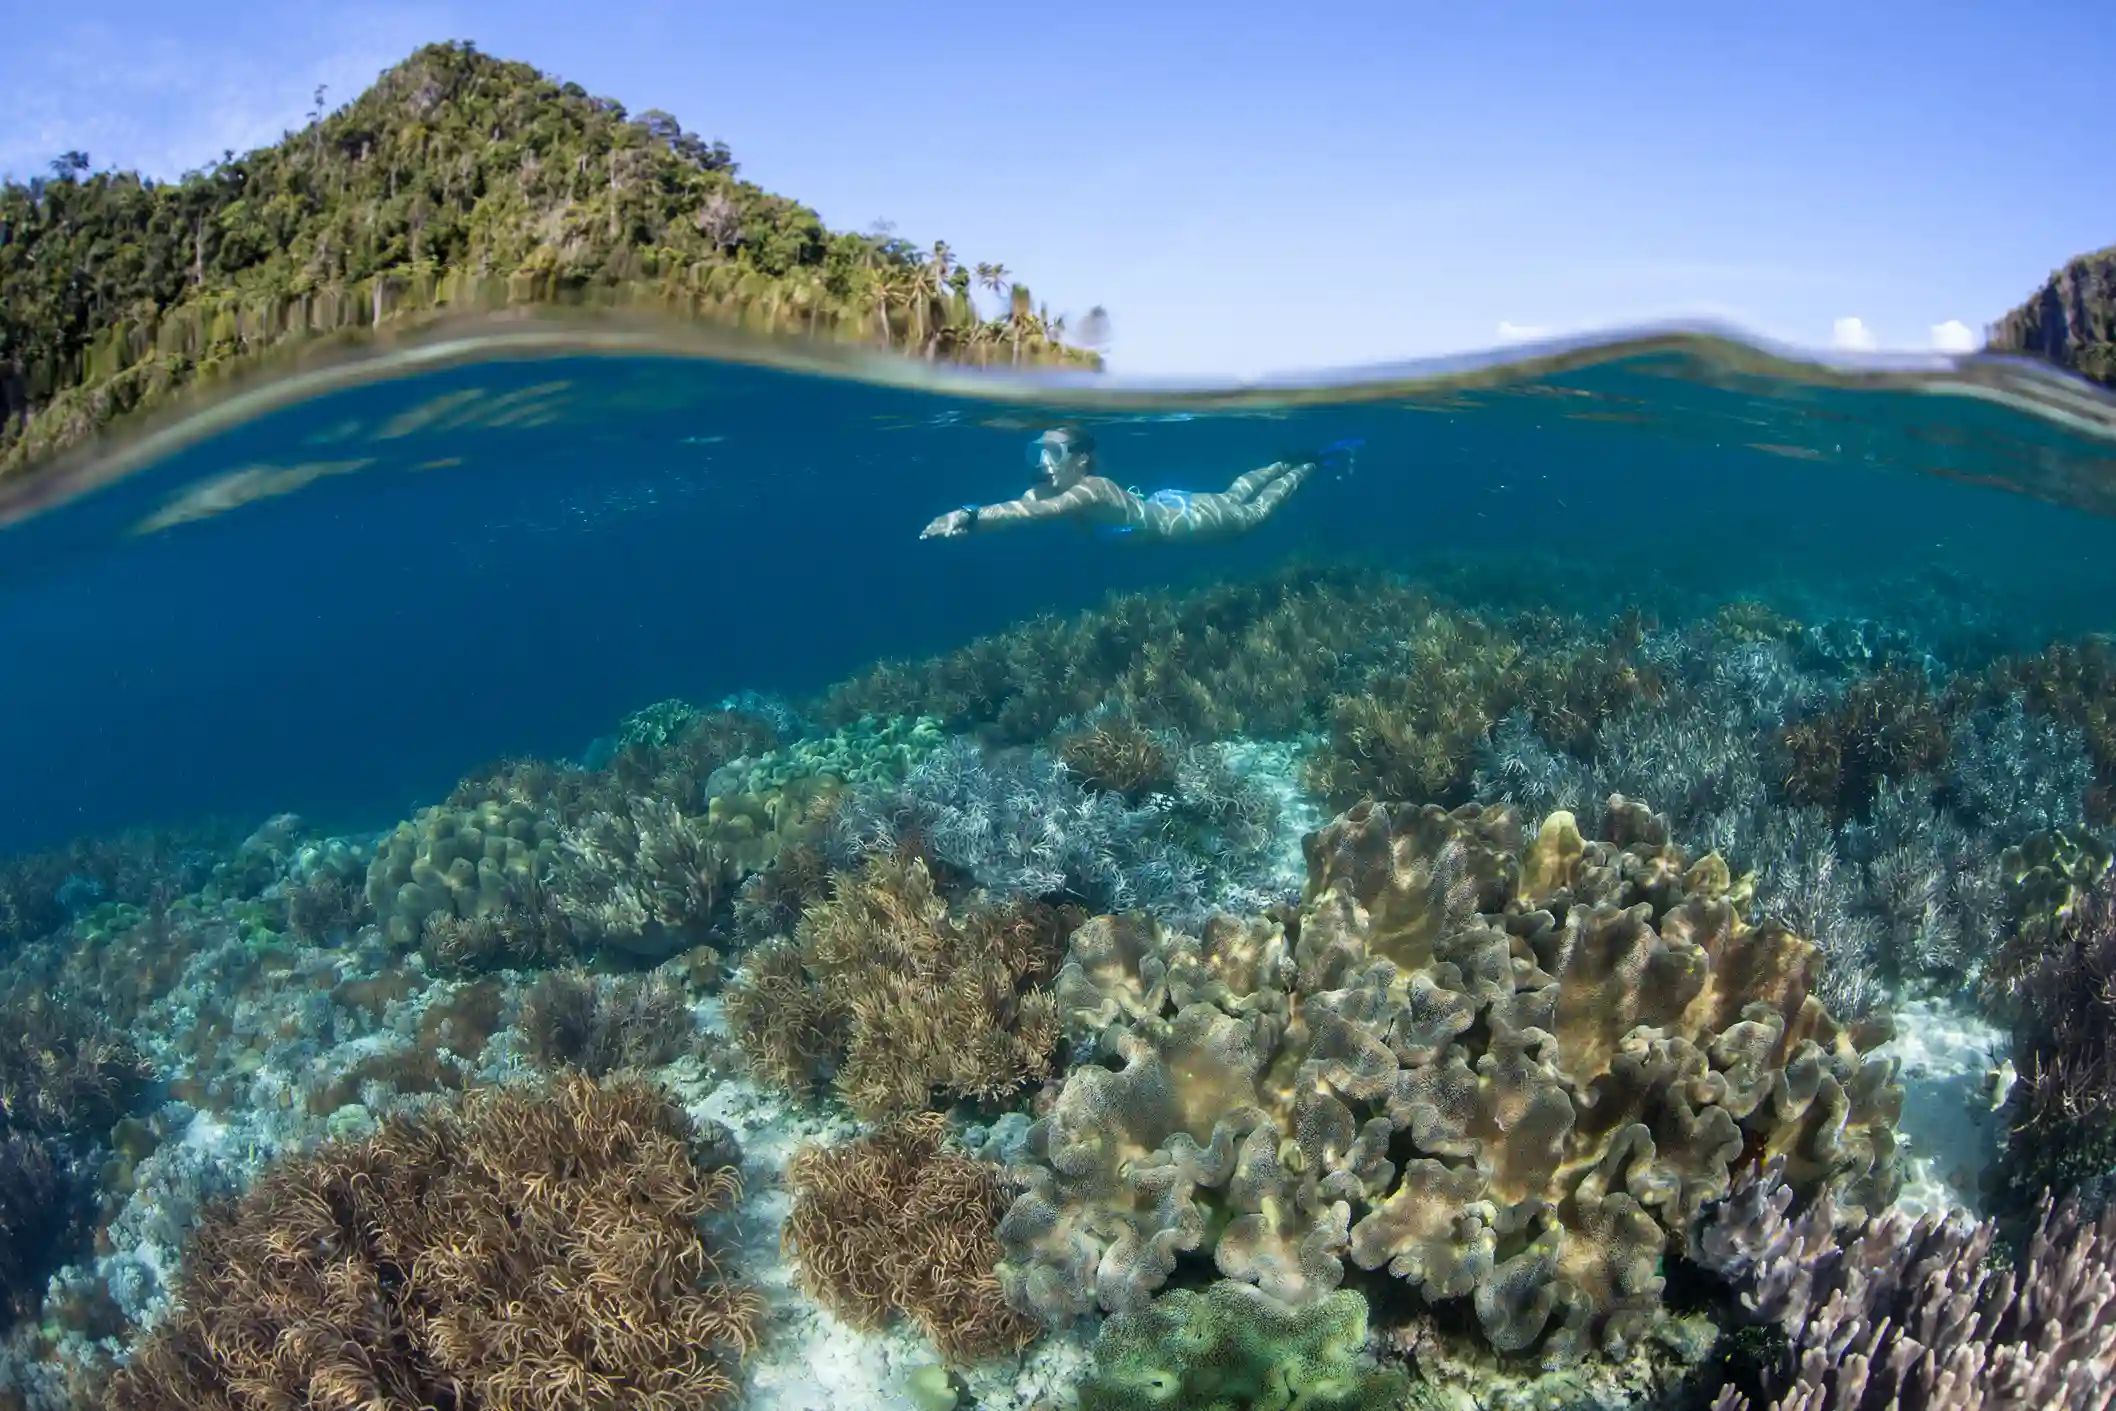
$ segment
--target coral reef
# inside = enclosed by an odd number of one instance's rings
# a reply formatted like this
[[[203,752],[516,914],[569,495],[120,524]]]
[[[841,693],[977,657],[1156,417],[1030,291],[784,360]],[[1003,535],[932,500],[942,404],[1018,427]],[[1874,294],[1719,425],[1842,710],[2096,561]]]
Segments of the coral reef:
[[[842,866],[866,855],[912,847],[994,894],[1077,901],[1093,909],[1145,908],[1186,921],[1200,921],[1236,885],[1235,875],[1256,859],[1270,838],[1275,810],[1269,799],[1234,777],[1210,750],[1188,752],[1176,763],[1176,791],[1134,808],[1117,793],[1084,790],[1064,764],[1042,750],[998,752],[958,739],[932,754],[893,789],[859,791],[846,798],[836,813],[830,851]]]
[[[1065,910],[1034,902],[986,902],[953,913],[921,859],[880,853],[857,872],[837,875],[830,900],[807,913],[793,937],[769,941],[752,951],[726,994],[726,1016],[756,1072],[776,1084],[802,1092],[826,1077],[857,1114],[880,1117],[923,1110],[934,1097],[996,1099],[1048,1073],[1057,1032],[1050,982],[1071,918]]]
[[[612,808],[596,810],[557,837],[549,881],[556,908],[583,938],[656,961],[702,941],[714,916],[738,879],[736,864],[713,839],[707,819],[685,815],[666,798],[635,796]]]
[[[784,1235],[799,1264],[804,1285],[815,1298],[858,1328],[878,1328],[894,1315],[909,1315],[949,1360],[966,1361],[1017,1351],[1041,1329],[1006,1303],[994,1270],[1001,1252],[993,1230],[1012,1193],[996,1166],[944,1147],[945,1119],[929,1113],[909,1115],[881,1130],[840,1146],[807,1146],[794,1156],[787,1179],[794,1198]]]
[[[518,1023],[531,1059],[547,1069],[574,1067],[596,1079],[622,1068],[645,1069],[667,1064],[691,1049],[697,1041],[696,1024],[681,988],[669,977],[620,976],[601,981],[579,969],[543,973],[524,993]]]
[[[1796,807],[1823,807],[1835,820],[1864,815],[1883,782],[1900,780],[1936,769],[1946,757],[1948,745],[1947,721],[1925,680],[1906,670],[1892,668],[1854,683],[1839,702],[1826,711],[1793,721],[1780,733],[1777,744],[1785,756],[1780,783],[1784,797]]]
[[[1290,1307],[1251,1286],[1222,1280],[1199,1292],[1179,1289],[1106,1321],[1095,1343],[1093,1367],[1079,1390],[1081,1411],[1146,1411],[1173,1406],[1233,1411],[1274,1411],[1291,1406],[1323,1411],[1394,1411],[1405,1404],[1410,1384],[1401,1369],[1383,1369],[1365,1354],[1367,1310],[1364,1298],[1343,1290],[1301,1307]]]
[[[407,948],[419,944],[430,916],[468,920],[520,908],[558,860],[559,829],[551,818],[526,802],[487,799],[467,807],[444,805],[427,808],[391,832],[377,849],[366,883],[367,902],[395,945]]]
[[[932,715],[953,731],[973,730],[994,743],[1040,743],[1067,720],[1109,709],[1150,728],[1172,727],[1197,740],[1245,733],[1276,736],[1301,728],[1339,692],[1356,688],[1374,644],[1397,634],[1393,625],[1430,606],[1424,594],[1391,575],[1360,570],[1298,569],[1253,582],[1217,584],[1196,592],[1115,595],[1099,607],[1069,619],[1042,618],[924,662],[887,662],[831,689],[815,708],[826,722],[845,723],[864,715]]]
[[[132,1103],[151,1073],[129,1041],[96,1020],[82,1003],[41,993],[17,993],[0,1002],[0,1114],[7,1129],[38,1135],[73,1135],[99,1141]]]
[[[1694,1242],[1693,1257],[1734,1284],[1744,1316],[1784,1336],[1783,1352],[1766,1360],[1752,1386],[1728,1386],[1714,1403],[1715,1411],[1942,1411],[2011,1407],[2082,1411],[2109,1405],[2108,1377],[2116,1374],[2116,1205],[2093,1217],[2075,1202],[2044,1206],[2018,1260],[2001,1260],[1996,1225],[1886,1212],[1847,1235],[1826,1190],[1796,1219],[1787,1218],[1794,1197],[1775,1162],[1745,1172]]]
[[[1172,1274],[1180,1253],[1209,1254],[1224,1274],[1296,1303],[1337,1287],[1345,1258],[1401,1276],[1431,1299],[1468,1298],[1493,1345],[1563,1361],[1597,1344],[1616,1351],[1635,1341],[1659,1306],[1659,1264],[1746,1153],[1783,1153],[1801,1189],[1832,1188],[1847,1211],[1886,1204],[1895,1187],[1893,1123],[1902,1099],[1888,1063],[1861,1058],[1886,1028],[1840,1029],[1814,994],[1818,951],[1780,926],[1744,920],[1745,889],[1713,854],[1692,860],[1640,803],[1611,798],[1602,841],[1582,838],[1570,814],[1554,814],[1529,841],[1512,811],[1362,804],[1308,839],[1309,887],[1290,933],[1269,919],[1215,922],[1200,941],[1166,934],[1145,917],[1089,924],[1076,933],[1058,985],[1062,1021],[1123,1065],[1077,1067],[1031,1131],[1025,1189],[1001,1224],[1002,1278],[1014,1305],[1057,1325],[1092,1309],[1135,1310]]]
[[[47,1279],[68,1255],[86,1244],[94,1209],[93,1188],[74,1156],[59,1144],[16,1131],[0,1136],[0,1326],[35,1315],[44,1296]]]
[[[1175,761],[1180,752],[1159,734],[1122,716],[1108,716],[1077,728],[1059,737],[1055,752],[1060,761],[1090,790],[1120,794],[1129,804],[1138,805],[1152,795],[1171,791],[1175,782]]]
[[[1645,633],[1637,620],[1624,621],[1598,636],[1576,635],[1557,621],[1535,617],[1502,624],[1463,611],[1434,609],[1408,624],[1393,649],[1396,659],[1372,672],[1357,691],[1334,700],[1329,738],[1310,760],[1309,782],[1313,791],[1338,808],[1366,798],[1455,804],[1467,799],[1477,754],[1495,724],[1512,713],[1559,749],[1585,742],[1602,721],[1629,706],[1661,695],[1658,673],[1638,655]]]
[[[2066,908],[2048,950],[2016,987],[2013,1066],[2019,1075],[2004,1111],[2009,1133],[2007,1152],[1998,1175],[1998,1210],[2015,1215],[2032,1208],[2051,1191],[2062,1195],[2080,1183],[2116,1169],[2116,877],[2104,869],[2101,877]]]
[[[2028,714],[2080,734],[2093,764],[2093,779],[2085,800],[2087,820],[2096,824],[2116,823],[2116,638],[2091,636],[2072,642],[2053,642],[2037,654],[2001,659],[1990,666],[1976,685],[1983,695],[2003,700],[2019,696]]]
[[[113,1379],[104,1404],[129,1411],[235,1405],[446,1406],[476,1408],[698,1407],[730,1398],[736,1360],[753,1340],[761,1305],[754,1294],[722,1276],[698,1219],[739,1190],[732,1168],[701,1166],[690,1146],[700,1135],[681,1111],[646,1087],[568,1079],[548,1088],[490,1090],[274,1167],[238,1202],[212,1213],[188,1252],[175,1311]]]

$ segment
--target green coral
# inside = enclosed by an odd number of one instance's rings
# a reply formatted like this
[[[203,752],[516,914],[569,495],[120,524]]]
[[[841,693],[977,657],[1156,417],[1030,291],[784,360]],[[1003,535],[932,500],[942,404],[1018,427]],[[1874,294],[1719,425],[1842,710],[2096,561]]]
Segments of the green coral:
[[[865,716],[824,736],[802,740],[762,755],[753,762],[730,768],[736,782],[731,792],[765,795],[804,780],[833,780],[846,785],[886,785],[901,781],[921,762],[947,743],[942,721],[929,716]]]
[[[1409,1394],[1409,1378],[1398,1368],[1382,1368],[1365,1355],[1367,1304],[1357,1292],[1341,1291],[1301,1308],[1291,1307],[1248,1285],[1223,1280],[1201,1292],[1171,1291],[1137,1312],[1117,1315],[1105,1323],[1095,1343],[1093,1368],[1079,1390],[1080,1411],[1294,1411],[1327,1411],[1396,1408]]]
[[[615,749],[621,749],[634,745],[657,749],[669,748],[704,713],[698,708],[678,698],[671,698],[648,705],[627,715],[621,723],[615,737]]]
[[[439,916],[467,920],[504,912],[539,887],[557,861],[559,830],[549,815],[521,802],[488,799],[467,808],[431,807],[399,825],[378,847],[366,883],[366,897],[393,943],[404,948],[419,943],[428,917]]]

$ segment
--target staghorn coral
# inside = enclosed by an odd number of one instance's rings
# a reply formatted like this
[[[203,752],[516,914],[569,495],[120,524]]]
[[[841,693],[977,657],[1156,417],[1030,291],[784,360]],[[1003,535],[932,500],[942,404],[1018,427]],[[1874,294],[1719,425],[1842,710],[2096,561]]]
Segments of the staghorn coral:
[[[937,893],[923,860],[877,854],[858,872],[837,875],[830,900],[808,912],[794,936],[767,942],[750,954],[725,996],[727,1019],[754,1069],[770,1081],[798,1091],[827,1076],[850,1107],[865,1118],[921,1111],[935,1097],[986,1099],[1005,1095],[1047,1073],[1057,1033],[1049,980],[1056,970],[1068,912],[1036,903],[979,904],[957,915]]]
[[[1893,1125],[1902,1098],[1889,1064],[1860,1057],[1885,1031],[1841,1031],[1815,996],[1816,948],[1778,926],[1744,921],[1745,889],[1713,854],[1692,861],[1640,804],[1611,798],[1603,841],[1584,839],[1566,813],[1548,819],[1531,844],[1510,811],[1363,804],[1307,839],[1310,882],[1291,938],[1271,920],[1214,923],[1201,942],[1166,936],[1143,917],[1092,922],[1078,930],[1057,984],[1062,1022],[1123,1065],[1078,1067],[1030,1132],[1025,1187],[1000,1227],[1009,1300],[1055,1325],[1092,1310],[1136,1310],[1191,1251],[1279,1298],[1307,1302],[1338,1287],[1345,1258],[1404,1277],[1431,1299],[1468,1298],[1493,1345],[1562,1361],[1593,1345],[1630,1346],[1659,1304],[1658,1264],[1745,1153],[1782,1153],[1802,1189],[1835,1188],[1847,1209],[1886,1203],[1895,1188]]]
[[[945,1120],[936,1113],[913,1114],[855,1141],[834,1147],[807,1146],[795,1154],[787,1176],[793,1199],[784,1234],[810,1295],[859,1328],[880,1329],[895,1314],[910,1316],[947,1359],[964,1362],[1017,1351],[1041,1330],[1006,1303],[994,1270],[1001,1252],[993,1230],[1011,1192],[996,1166],[944,1147]]]
[[[1343,1290],[1301,1307],[1290,1307],[1248,1285],[1221,1280],[1202,1291],[1178,1290],[1162,1295],[1146,1307],[1109,1318],[1095,1340],[1093,1367],[1079,1388],[1080,1411],[1153,1411],[1162,1407],[1211,1408],[1215,1411],[1274,1411],[1295,1407],[1321,1411],[1392,1411],[1406,1404],[1410,1383],[1401,1368],[1380,1368],[1366,1353],[1367,1305],[1358,1294]]]
[[[103,1404],[126,1411],[235,1406],[452,1407],[460,1411],[555,1411],[621,1405],[670,1411],[719,1404],[734,1394],[733,1365],[755,1340],[761,1299],[723,1274],[698,1222],[740,1190],[731,1166],[701,1164],[690,1145],[702,1138],[679,1108],[643,1084],[599,1085],[577,1076],[543,1087],[487,1089],[270,1168],[241,1200],[210,1213],[186,1253],[175,1310],[112,1380]]]
[[[1996,1225],[1928,1215],[1915,1221],[1893,1210],[1868,1221],[1848,1239],[1826,1190],[1796,1220],[1787,1217],[1794,1198],[1776,1161],[1744,1173],[1694,1241],[1693,1257],[1734,1284],[1744,1316],[1784,1335],[1784,1353],[1763,1365],[1756,1384],[1724,1388],[1713,1411],[1748,1411],[1752,1404],[1778,1411],[2106,1411],[2116,1370],[2116,1205],[2093,1218],[2075,1202],[2043,1206],[2018,1261],[2000,1261]]]
[[[542,974],[524,994],[519,1024],[532,1059],[549,1070],[571,1065],[595,1079],[622,1068],[647,1069],[673,1061],[696,1044],[696,1026],[680,987],[666,977],[619,976],[602,984],[582,970],[565,970]]]
[[[1822,807],[1838,820],[1865,815],[1882,783],[1932,771],[1942,764],[1948,752],[1948,723],[1922,676],[1894,667],[1853,683],[1841,701],[1828,710],[1793,721],[1780,732],[1776,743],[1783,756],[1779,789],[1792,805]]]
[[[365,897],[393,943],[406,949],[420,942],[428,917],[467,919],[503,913],[516,904],[523,890],[540,884],[557,860],[559,828],[551,816],[527,802],[489,799],[463,807],[441,805],[425,809],[383,839],[369,868]]]

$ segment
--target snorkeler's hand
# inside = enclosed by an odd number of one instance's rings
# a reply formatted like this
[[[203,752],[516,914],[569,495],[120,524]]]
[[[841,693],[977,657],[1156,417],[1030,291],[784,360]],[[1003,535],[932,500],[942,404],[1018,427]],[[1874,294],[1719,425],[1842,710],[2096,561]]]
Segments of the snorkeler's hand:
[[[963,508],[951,511],[936,518],[927,525],[921,533],[921,539],[940,537],[958,537],[968,533],[975,517],[974,510]]]

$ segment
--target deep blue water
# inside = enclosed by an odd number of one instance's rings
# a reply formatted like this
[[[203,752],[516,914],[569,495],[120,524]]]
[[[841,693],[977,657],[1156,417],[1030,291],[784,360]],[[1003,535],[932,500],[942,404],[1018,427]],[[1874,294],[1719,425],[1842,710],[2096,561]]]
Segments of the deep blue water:
[[[1355,474],[1311,482],[1265,530],[1232,544],[1140,547],[1048,525],[947,543],[918,541],[919,527],[956,503],[1002,499],[1024,488],[1023,443],[1062,410],[695,359],[602,356],[473,364],[346,388],[238,425],[110,487],[0,532],[0,652],[12,690],[0,758],[0,849],[11,851],[120,827],[220,815],[245,824],[289,808],[327,826],[384,825],[443,793],[466,768],[504,753],[576,755],[628,711],[660,697],[814,689],[884,656],[940,650],[1038,612],[1079,610],[1118,590],[1256,575],[1295,560],[1360,559],[1418,574],[1469,563],[1487,596],[1563,610],[1676,607],[1757,592],[1796,612],[1909,613],[1935,632],[1972,619],[1985,636],[2029,648],[2056,634],[2116,627],[2116,522],[2017,492],[2097,477],[2107,443],[1983,400],[1769,382],[1726,390],[1622,361],[1444,405],[1372,402],[1263,413],[1129,412],[1097,424],[1105,472],[1129,484],[1209,489],[1285,453],[1363,437]],[[248,467],[365,461],[365,467],[152,534],[130,532],[189,486]],[[548,421],[376,434],[404,411],[474,388],[487,398],[555,382]]]

